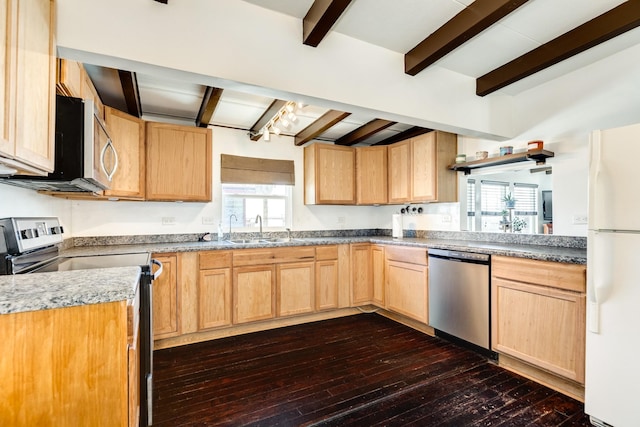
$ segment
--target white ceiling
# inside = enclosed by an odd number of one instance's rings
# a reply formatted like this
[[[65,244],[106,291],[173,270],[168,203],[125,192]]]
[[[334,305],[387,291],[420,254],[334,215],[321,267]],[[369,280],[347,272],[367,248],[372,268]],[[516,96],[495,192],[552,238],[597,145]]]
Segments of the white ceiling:
[[[440,60],[435,65],[468,76],[476,78],[521,55],[624,2],[624,0],[530,0],[508,16]],[[332,30],[350,37],[400,53],[405,53],[470,4],[473,0],[353,0]],[[205,90],[204,86],[137,73],[143,117],[194,124]],[[225,89],[210,124],[248,130],[260,117],[274,99],[267,97]],[[566,61],[551,71],[546,71],[500,90],[506,94],[515,94],[556,76],[593,62],[640,41],[640,31],[636,31],[630,36],[610,41]],[[116,71],[88,65],[89,73],[105,103],[119,109],[126,110]],[[243,0],[248,3],[302,19],[312,5],[313,0]],[[375,118],[353,114],[324,133],[318,139],[332,141]],[[307,106],[300,112],[298,121],[285,134],[294,135],[325,113],[327,108]],[[397,124],[371,137],[366,143],[371,144],[408,129],[409,125]],[[300,23],[300,44],[302,28]]]

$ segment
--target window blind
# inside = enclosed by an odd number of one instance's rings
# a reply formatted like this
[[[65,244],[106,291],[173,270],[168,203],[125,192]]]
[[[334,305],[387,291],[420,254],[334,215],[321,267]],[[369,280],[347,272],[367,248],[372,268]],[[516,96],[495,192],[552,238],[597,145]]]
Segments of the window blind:
[[[227,183],[250,184],[274,184],[295,185],[294,162],[289,160],[278,160],[246,157],[222,154],[221,157],[221,183]]]
[[[537,215],[538,199],[537,201],[538,188],[537,184],[518,183],[514,183],[514,198],[516,199],[515,214],[523,216],[532,215]]]
[[[471,217],[475,216],[476,206],[476,183],[475,179],[467,179],[467,216]]]
[[[485,216],[501,216],[504,208],[504,203],[503,199],[507,192],[509,183],[505,182],[481,180],[481,215]]]

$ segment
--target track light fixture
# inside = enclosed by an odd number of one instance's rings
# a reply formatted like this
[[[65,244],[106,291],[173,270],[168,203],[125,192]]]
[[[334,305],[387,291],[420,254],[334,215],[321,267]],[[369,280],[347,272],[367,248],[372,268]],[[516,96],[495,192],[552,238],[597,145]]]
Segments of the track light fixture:
[[[288,129],[291,125],[297,121],[297,114],[304,106],[304,104],[300,102],[288,101],[273,117],[264,127],[261,131],[264,141],[270,141],[270,134],[280,135],[283,129]]]

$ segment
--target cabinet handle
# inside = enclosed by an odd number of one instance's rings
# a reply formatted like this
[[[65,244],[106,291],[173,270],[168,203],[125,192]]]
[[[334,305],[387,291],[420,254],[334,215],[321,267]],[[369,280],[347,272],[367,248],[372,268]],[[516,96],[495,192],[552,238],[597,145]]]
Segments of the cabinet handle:
[[[108,180],[111,181],[118,167],[118,157],[117,152],[113,144],[111,139],[108,139],[106,144],[102,149],[100,157],[100,162],[102,169],[107,176]],[[113,167],[111,171],[107,171],[104,160],[106,153],[107,149],[111,150],[114,156],[115,160]]]

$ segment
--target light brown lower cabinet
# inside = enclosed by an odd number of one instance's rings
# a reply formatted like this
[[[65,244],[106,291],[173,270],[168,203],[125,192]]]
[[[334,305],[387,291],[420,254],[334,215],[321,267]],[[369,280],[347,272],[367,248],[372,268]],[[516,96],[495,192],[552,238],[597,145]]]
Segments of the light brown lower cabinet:
[[[357,243],[350,245],[351,271],[351,305],[355,306],[371,304],[373,300],[373,295],[374,291],[373,286],[371,260],[371,243]]]
[[[65,426],[77,425],[82,420],[93,425],[116,426],[137,426],[139,413],[138,376],[139,325],[137,311],[139,304],[128,305],[126,301],[113,302],[0,315],[0,340],[2,344],[2,356],[0,360],[0,426],[40,426],[44,425]]]
[[[163,272],[153,283],[153,329],[154,339],[161,339],[179,335],[179,312],[178,307],[179,293],[180,289],[178,279],[178,255],[174,253],[156,254],[152,256],[163,264]]]
[[[385,251],[383,246],[379,245],[372,245],[371,250],[371,261],[372,279],[371,277],[373,288],[372,303],[380,307],[384,307],[385,303],[385,291],[384,287],[385,279]]]
[[[495,351],[508,355],[550,372],[580,383],[584,384],[585,352],[585,279],[586,271],[583,265],[567,264],[494,256],[492,260],[492,346]]]
[[[276,281],[277,293],[276,302],[277,316],[280,317],[308,313],[315,311],[315,262],[311,261],[309,262],[278,264],[276,268],[277,276]]]
[[[315,300],[315,307],[317,311],[324,310],[337,309],[339,306],[339,272],[338,249],[338,245],[329,245],[327,246],[317,246],[316,251],[315,276],[315,287],[316,291]]]
[[[428,323],[428,278],[427,253],[426,249],[388,246],[385,252],[385,280],[386,286],[385,305],[388,310],[393,311],[424,323]]]
[[[232,251],[207,251],[198,253],[199,274],[197,284],[198,331],[232,325]]]
[[[269,319],[274,318],[276,314],[275,297],[276,270],[275,265],[258,265],[254,266],[233,267],[233,323],[237,324]]]

